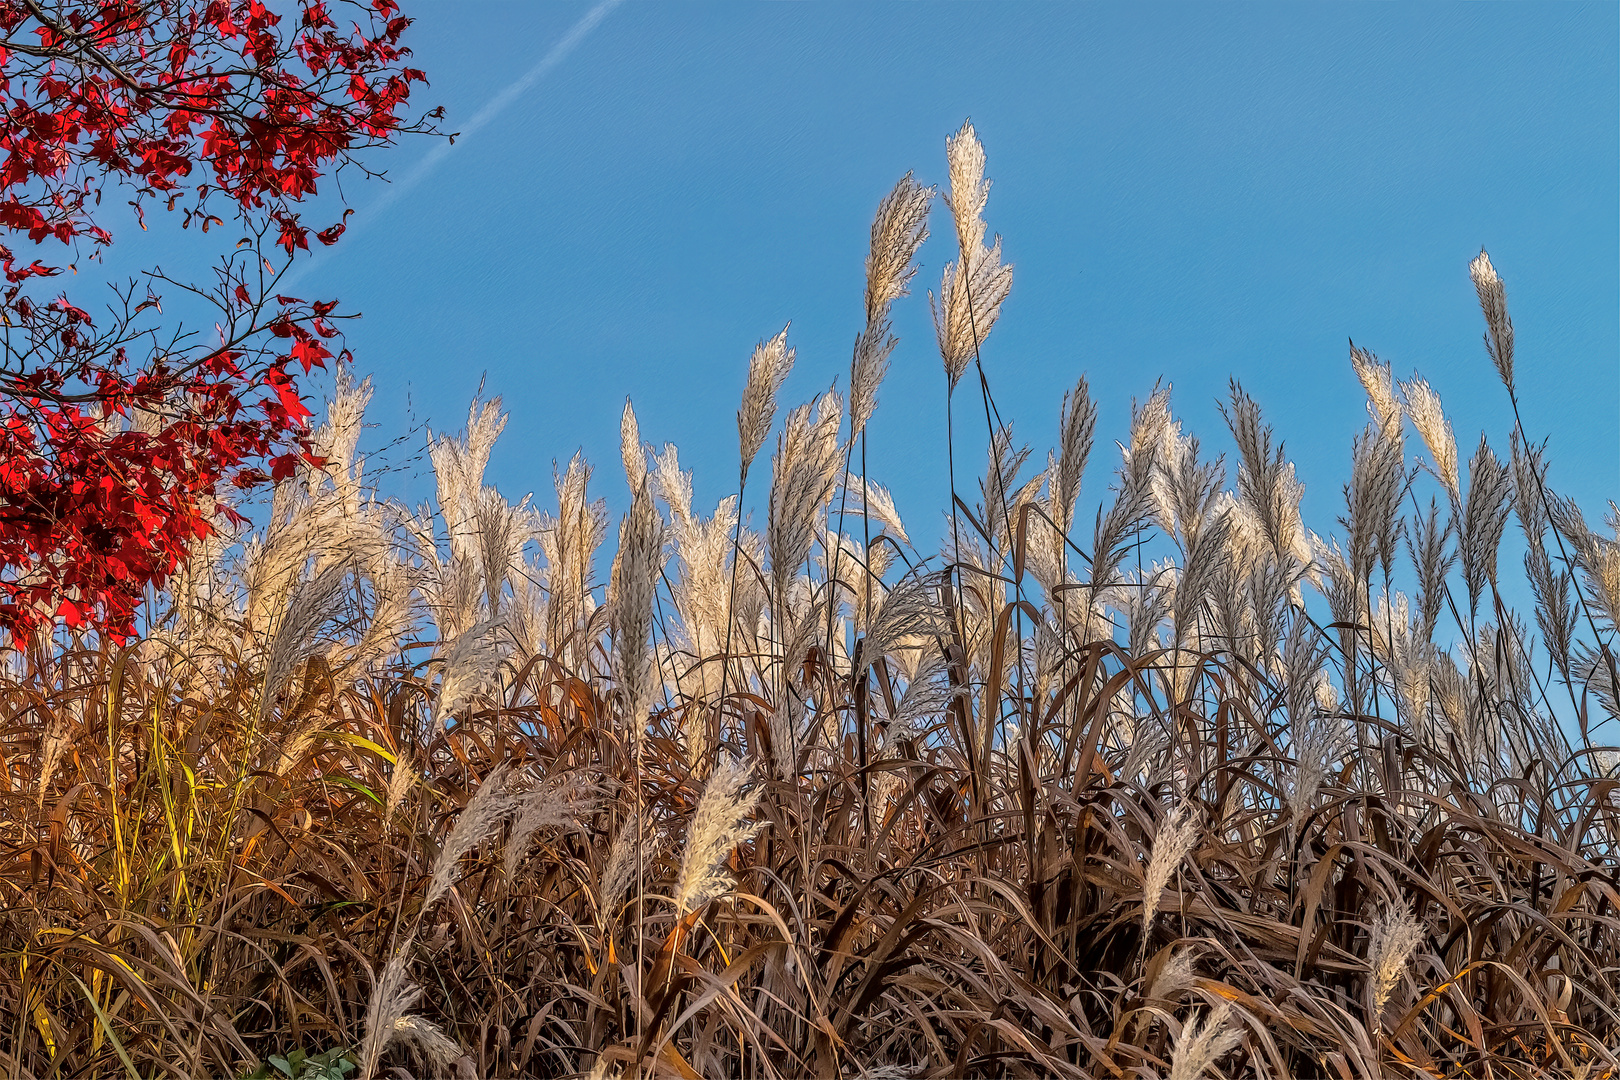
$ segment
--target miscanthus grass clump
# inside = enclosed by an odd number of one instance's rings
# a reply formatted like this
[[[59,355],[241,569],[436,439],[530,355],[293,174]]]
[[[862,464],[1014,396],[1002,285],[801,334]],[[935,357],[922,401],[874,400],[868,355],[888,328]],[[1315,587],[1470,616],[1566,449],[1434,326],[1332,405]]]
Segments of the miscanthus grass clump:
[[[483,474],[507,418],[498,400],[474,402],[464,431],[430,440],[436,498],[414,509],[377,492],[356,449],[371,384],[340,377],[315,443],[323,464],[281,484],[258,529],[210,538],[150,607],[151,630],[129,649],[68,634],[9,644],[0,691],[0,1073],[7,1077],[271,1075],[292,1059],[370,1077],[1615,1077],[1620,1039],[1620,957],[1615,634],[1620,615],[1620,509],[1591,514],[1560,495],[1543,443],[1517,425],[1460,448],[1438,387],[1355,348],[1348,359],[1368,398],[1337,521],[1302,521],[1302,483],[1256,398],[1232,382],[1220,433],[1185,430],[1168,386],[1144,387],[1106,485],[1082,491],[1100,409],[1082,376],[1052,411],[1052,450],[1039,457],[997,419],[993,332],[1015,275],[990,227],[985,151],[970,125],[948,139],[943,192],[907,176],[878,204],[846,388],[795,406],[777,399],[796,354],[785,329],[739,360],[739,465],[734,493],[700,506],[674,445],[647,443],[630,406],[610,478],[578,456],[554,470],[554,497],[510,502]],[[866,441],[881,437],[884,373],[936,351],[952,427],[938,455],[954,489],[943,545],[928,550],[864,466]],[[1520,376],[1504,280],[1483,252],[1470,266],[1486,325],[1479,377],[1499,380],[1517,409]],[[890,313],[909,296],[931,225],[958,241],[929,296],[936,338],[899,352]],[[615,524],[600,494],[622,468],[627,515]]]

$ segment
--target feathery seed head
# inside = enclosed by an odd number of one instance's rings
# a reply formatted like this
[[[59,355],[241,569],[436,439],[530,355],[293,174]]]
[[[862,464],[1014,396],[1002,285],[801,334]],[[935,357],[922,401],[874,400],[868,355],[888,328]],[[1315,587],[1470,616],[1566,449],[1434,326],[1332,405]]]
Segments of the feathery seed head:
[[[446,1075],[445,1071],[462,1055],[462,1048],[435,1024],[419,1015],[403,1015],[394,1020],[393,1040],[407,1046],[422,1057],[433,1071],[433,1075]]]
[[[459,815],[433,864],[431,876],[421,910],[425,914],[451,888],[461,859],[489,837],[510,815],[515,805],[515,799],[508,786],[509,766],[503,763],[490,772]]]
[[[768,537],[774,598],[780,604],[786,602],[789,582],[809,555],[821,513],[833,494],[840,463],[838,436],[842,415],[842,403],[835,391],[828,390],[812,407],[807,404],[794,409],[786,420],[773,461],[772,485],[769,500]]]
[[[1368,396],[1368,410],[1375,422],[1382,428],[1387,428],[1399,422],[1401,410],[1390,365],[1380,361],[1371,353],[1351,344],[1352,365]]]
[[[1238,1046],[1242,1039],[1242,1029],[1228,1029],[1228,1023],[1234,1010],[1230,1002],[1223,1001],[1201,1018],[1190,1018],[1175,1040],[1169,1080],[1200,1080],[1211,1066]]]
[[[1059,451],[1055,459],[1050,488],[1050,513],[1060,533],[1066,534],[1073,520],[1074,508],[1079,495],[1083,474],[1093,446],[1097,413],[1095,405],[1091,399],[1087,380],[1082,376],[1072,390],[1065,392],[1060,417]]]
[[[1516,430],[1510,433],[1510,456],[1513,476],[1514,508],[1528,543],[1533,546],[1540,545],[1548,524],[1547,513],[1542,498],[1547,470],[1545,443],[1537,447],[1528,446]]]
[[[397,755],[384,797],[384,821],[390,821],[394,814],[419,778],[419,773],[408,749],[402,747]]]
[[[953,391],[998,319],[1001,306],[1010,293],[1013,279],[1013,267],[1002,263],[1001,239],[997,237],[990,249],[980,247],[967,262],[948,264],[943,271],[938,302],[930,292],[930,304],[935,324],[937,341],[947,376],[949,389]]]
[[[1479,446],[1469,464],[1469,487],[1463,508],[1458,536],[1459,555],[1472,609],[1476,606],[1486,583],[1496,584],[1499,547],[1512,501],[1512,486],[1509,467],[1500,462],[1482,434]]]
[[[1470,264],[1470,272],[1486,322],[1485,342],[1488,353],[1504,385],[1510,393],[1514,392],[1513,350],[1514,330],[1507,309],[1504,284],[1492,265],[1487,253],[1483,250]]]
[[[1437,501],[1431,498],[1427,516],[1414,516],[1413,527],[1407,539],[1408,550],[1418,574],[1418,607],[1424,628],[1423,640],[1430,639],[1445,600],[1445,579],[1457,557],[1456,551],[1448,548],[1455,521],[1449,517],[1442,525]]]
[[[433,711],[432,730],[438,732],[449,719],[477,697],[485,693],[496,683],[506,650],[501,632],[505,625],[501,619],[484,620],[456,637],[445,655],[444,672]]]
[[[777,394],[791,370],[796,352],[786,344],[787,326],[770,341],[759,343],[751,356],[748,377],[738,417],[741,465],[744,477],[763,444],[774,421]]]
[[[849,510],[850,514],[863,514],[869,516],[872,524],[903,544],[910,545],[909,537],[899,516],[889,491],[880,484],[865,477],[850,477],[846,479],[847,492],[851,499]]]
[[[889,368],[889,358],[899,339],[890,333],[890,324],[886,320],[858,335],[851,364],[850,391],[851,439],[862,432],[875,409],[878,389]]]
[[[909,282],[915,271],[913,262],[920,245],[928,238],[927,215],[937,189],[919,184],[909,172],[881,202],[871,229],[871,242],[866,264],[866,314],[868,327],[875,326],[884,321],[889,307],[895,300],[907,295]]]
[[[928,234],[926,219],[935,190],[916,183],[908,173],[882,202],[872,227],[870,249],[866,263],[866,326],[857,338],[851,363],[850,388],[851,439],[862,431],[875,408],[877,391],[887,371],[890,356],[899,339],[892,335],[888,315],[893,301],[907,294],[909,282],[915,271],[914,256]]]
[[[1201,829],[1199,817],[1191,798],[1179,796],[1161,822],[1157,832],[1144,876],[1143,922],[1145,931],[1149,929],[1156,914],[1165,888],[1180,865],[1197,843]]]
[[[1423,379],[1416,378],[1400,385],[1406,401],[1406,411],[1434,460],[1436,473],[1452,498],[1454,505],[1460,503],[1460,480],[1458,470],[1458,454],[1452,426],[1444,414],[1439,396]]]
[[[612,624],[619,649],[618,673],[632,738],[640,738],[655,691],[649,643],[657,583],[663,568],[663,528],[646,483],[636,489],[631,509],[621,527]]]
[[[264,686],[260,703],[260,719],[268,717],[285,682],[301,663],[313,656],[320,648],[318,633],[322,627],[339,614],[354,568],[346,561],[327,567],[312,577],[299,582],[293,589],[290,600],[271,641],[265,665]]]
[[[731,851],[754,835],[763,824],[749,820],[763,792],[758,788],[746,793],[742,791],[752,779],[751,770],[739,761],[724,761],[715,768],[688,826],[684,856],[675,891],[676,906],[679,913],[684,914],[729,891],[734,885],[721,866]]]
[[[637,861],[648,853],[645,832],[639,817],[634,815],[622,825],[610,848],[601,874],[599,888],[599,909],[604,919],[614,917],[627,896],[638,868]]]
[[[1349,568],[1354,582],[1364,585],[1370,581],[1373,567],[1381,558],[1387,572],[1395,557],[1394,542],[1397,534],[1398,514],[1405,475],[1403,449],[1400,441],[1392,436],[1398,432],[1398,425],[1368,425],[1353,443],[1351,479],[1344,489],[1347,513],[1340,521],[1346,527]]]
[[[648,476],[647,453],[641,443],[638,424],[631,402],[627,397],[621,420],[621,455],[628,483],[632,493],[638,491],[646,481]]]
[[[513,879],[520,864],[527,854],[531,839],[538,830],[549,827],[577,827],[581,820],[595,813],[599,804],[599,789],[585,773],[574,771],[546,779],[525,794],[514,796],[511,812],[515,819],[506,847],[505,868],[508,881]]]
[[[1368,965],[1371,976],[1372,1017],[1375,1030],[1381,1030],[1382,1012],[1396,984],[1425,935],[1425,925],[1404,908],[1391,905],[1381,908],[1369,929]]]
[[[656,486],[656,492],[669,507],[677,529],[691,521],[692,473],[680,470],[677,447],[673,444],[666,444],[663,453],[654,456],[655,471],[652,478]]]
[[[982,217],[990,185],[983,178],[985,155],[970,122],[946,142],[951,186],[945,197],[952,214],[959,242],[959,261],[944,268],[938,301],[930,295],[938,343],[951,392],[991,330],[1011,288],[1013,267],[1001,263],[1001,240],[998,236],[988,249],[983,243],[988,228]]]
[[[1182,991],[1192,986],[1195,975],[1195,962],[1197,958],[1197,949],[1193,947],[1181,947],[1173,950],[1160,966],[1144,996],[1149,1000],[1172,1001]]]
[[[891,718],[884,740],[885,749],[893,748],[900,743],[917,737],[928,725],[942,715],[952,702],[968,693],[967,687],[952,687],[948,681],[946,660],[937,648],[924,647],[921,651],[921,660],[913,672]]]
[[[407,1011],[421,996],[421,989],[409,983],[408,974],[413,939],[408,936],[398,945],[374,983],[367,1010],[364,1036],[360,1050],[360,1080],[371,1080],[377,1073],[383,1053],[399,1034],[399,1023]]]
[[[953,217],[963,262],[967,263],[982,245],[986,230],[982,215],[987,202],[990,182],[984,180],[985,154],[971,121],[967,121],[956,135],[947,138],[947,153],[950,187],[945,197]]]
[[[871,619],[862,652],[862,672],[881,656],[887,656],[908,639],[920,636],[934,636],[945,631],[946,621],[937,599],[938,589],[944,579],[940,573],[918,572],[910,572],[885,593]]]

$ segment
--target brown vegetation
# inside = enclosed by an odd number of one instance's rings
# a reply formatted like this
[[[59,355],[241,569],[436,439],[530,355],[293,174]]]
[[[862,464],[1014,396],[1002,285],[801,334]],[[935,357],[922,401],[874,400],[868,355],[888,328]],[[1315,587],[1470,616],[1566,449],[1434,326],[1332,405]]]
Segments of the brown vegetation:
[[[199,552],[143,641],[127,651],[63,636],[15,650],[0,690],[0,1070],[8,1077],[239,1076],[293,1050],[345,1052],[363,1076],[1156,1077],[1615,1077],[1620,1039],[1620,781],[1595,739],[1616,711],[1611,641],[1620,607],[1620,545],[1549,491],[1542,456],[1515,430],[1505,462],[1483,441],[1464,471],[1435,391],[1354,352],[1370,405],[1336,539],[1320,539],[1299,520],[1300,486],[1254,402],[1234,383],[1227,409],[1237,476],[1179,428],[1164,387],[1135,409],[1131,437],[1089,537],[1072,527],[1096,417],[1083,379],[1062,405],[1057,448],[1035,477],[1009,430],[995,423],[979,497],[958,499],[944,555],[925,559],[858,462],[932,194],[907,178],[880,208],[851,377],[854,425],[833,393],[786,414],[771,463],[762,534],[740,520],[738,496],[702,515],[672,446],[654,455],[626,410],[623,459],[632,497],[605,581],[594,570],[610,523],[579,458],[557,475],[554,511],[509,504],[482,477],[504,421],[498,403],[475,406],[465,435],[433,443],[438,506],[414,512],[368,492],[355,448],[369,388],[341,382],[317,441],[328,465],[282,485],[262,531]],[[974,369],[979,392],[953,403],[954,420],[994,409],[977,357],[1013,275],[984,229],[983,153],[970,127],[950,141],[950,211],[961,249],[933,302],[949,386]],[[779,336],[756,351],[739,419],[745,493],[793,353]],[[1499,598],[1497,553],[1510,516],[1522,526],[1537,634]],[[1473,266],[1497,371],[1513,392],[1512,336],[1500,280],[1482,255]],[[1407,420],[1423,440],[1425,477],[1406,450]]]

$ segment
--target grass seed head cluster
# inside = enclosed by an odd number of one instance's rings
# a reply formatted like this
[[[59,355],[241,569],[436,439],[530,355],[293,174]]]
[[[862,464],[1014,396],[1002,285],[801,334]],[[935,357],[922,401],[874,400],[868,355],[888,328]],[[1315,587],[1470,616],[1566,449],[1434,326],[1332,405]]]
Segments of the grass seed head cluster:
[[[1620,510],[1597,526],[1558,492],[1544,446],[1517,425],[1462,457],[1437,388],[1352,347],[1369,419],[1351,446],[1342,515],[1316,532],[1301,519],[1303,485],[1254,397],[1232,382],[1218,439],[1185,430],[1162,383],[1136,404],[1106,491],[1082,492],[1099,414],[1084,377],[1054,407],[1052,449],[1042,458],[1014,437],[994,406],[992,334],[1013,279],[989,226],[985,150],[968,125],[947,141],[944,197],[907,175],[877,207],[846,400],[833,392],[777,412],[794,353],[786,328],[754,349],[738,414],[737,491],[700,507],[674,445],[649,445],[628,405],[619,432],[628,510],[615,531],[593,468],[579,455],[554,472],[554,499],[512,503],[483,476],[507,417],[498,400],[474,402],[465,431],[430,441],[436,498],[414,509],[373,490],[357,447],[371,384],[340,377],[315,442],[323,463],[280,485],[261,528],[205,541],[151,609],[151,630],[129,649],[70,635],[11,644],[0,689],[0,1073],[8,1077],[261,1075],[294,1050],[348,1060],[361,1076],[1269,1077],[1616,1076],[1620,1041],[1620,821],[1614,758]],[[959,243],[930,298],[951,428],[938,457],[954,492],[942,549],[920,550],[864,461],[897,344],[891,321],[940,203]],[[1483,253],[1469,266],[1484,314],[1486,356],[1517,411],[1513,332],[1503,280]],[[1503,599],[1521,545],[1527,612]]]

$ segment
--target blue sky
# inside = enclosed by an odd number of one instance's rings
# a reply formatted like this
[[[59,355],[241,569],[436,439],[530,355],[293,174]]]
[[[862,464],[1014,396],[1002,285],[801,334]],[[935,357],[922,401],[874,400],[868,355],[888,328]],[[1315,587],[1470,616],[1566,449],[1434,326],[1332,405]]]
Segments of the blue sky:
[[[574,47],[404,191],[350,186],[351,232],[299,285],[366,314],[347,331],[361,370],[377,376],[374,445],[420,424],[455,431],[481,378],[514,414],[489,473],[512,498],[531,490],[548,502],[552,463],[583,447],[615,509],[625,501],[617,460],[618,413],[630,395],[648,441],[677,443],[706,506],[730,490],[736,473],[735,412],[751,347],[790,320],[799,362],[784,394],[790,404],[845,379],[858,326],[867,228],[879,198],[909,169],[927,184],[944,181],[944,139],[970,115],[983,138],[994,183],[986,216],[1016,268],[1013,292],[982,356],[1002,412],[1041,457],[1054,437],[1061,392],[1085,371],[1102,412],[1083,508],[1101,498],[1131,406],[1161,375],[1174,385],[1173,409],[1216,452],[1230,449],[1216,406],[1233,375],[1260,401],[1307,482],[1306,524],[1324,532],[1340,510],[1352,436],[1367,418],[1348,360],[1348,339],[1431,381],[1444,399],[1466,457],[1482,429],[1505,451],[1510,415],[1486,355],[1466,263],[1484,245],[1507,283],[1527,428],[1551,439],[1554,484],[1593,510],[1620,494],[1620,5],[707,5],[626,3],[608,12]],[[892,487],[915,540],[927,548],[946,505],[943,379],[924,296],[954,252],[948,217],[938,214],[911,297],[896,305],[900,345],[870,433],[871,476]],[[591,4],[413,0],[411,42],[431,81],[421,103],[443,104],[456,131],[524,76],[593,9]],[[985,432],[976,394],[961,399],[957,454],[978,466]],[[434,150],[420,139],[377,160],[401,179]],[[406,474],[386,483],[390,493],[424,498],[429,488],[398,450]]]

